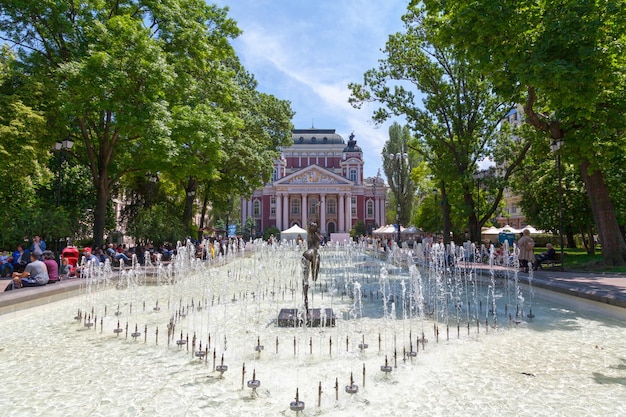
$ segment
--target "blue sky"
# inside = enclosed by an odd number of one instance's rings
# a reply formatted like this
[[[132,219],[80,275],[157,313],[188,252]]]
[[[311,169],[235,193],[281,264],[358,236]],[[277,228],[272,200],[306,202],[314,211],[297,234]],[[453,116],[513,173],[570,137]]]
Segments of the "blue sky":
[[[213,0],[216,5],[229,7],[229,16],[237,21],[243,34],[233,41],[233,45],[245,68],[254,75],[259,84],[259,90],[290,102],[296,114],[293,119],[294,128],[334,128],[346,141],[351,131],[364,152],[365,176],[374,176],[380,167],[382,173],[381,150],[388,137],[388,128],[394,119],[377,128],[370,120],[376,105],[364,105],[359,111],[348,104],[349,92],[347,85],[351,82],[362,82],[364,72],[377,66],[389,34],[402,30],[401,16],[406,10],[409,0]]]

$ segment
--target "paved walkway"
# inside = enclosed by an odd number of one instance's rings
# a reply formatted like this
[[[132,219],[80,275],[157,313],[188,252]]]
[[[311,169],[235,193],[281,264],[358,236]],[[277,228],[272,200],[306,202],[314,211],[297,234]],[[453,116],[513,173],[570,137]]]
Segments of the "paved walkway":
[[[626,273],[579,272],[571,271],[562,271],[557,267],[555,268],[548,268],[537,271],[533,271],[533,285],[543,288],[558,292],[620,307],[626,308]],[[529,275],[524,273],[520,273],[521,281],[528,282]]]
[[[619,307],[626,308],[626,273],[597,273],[562,271],[558,268],[548,268],[533,272],[533,285],[542,288]],[[44,304],[72,296],[79,292],[85,280],[75,279],[67,280],[41,287],[25,288],[7,292],[2,292],[9,280],[5,278],[0,281],[0,315],[18,311],[22,309]],[[528,283],[529,273],[519,273],[520,282]]]

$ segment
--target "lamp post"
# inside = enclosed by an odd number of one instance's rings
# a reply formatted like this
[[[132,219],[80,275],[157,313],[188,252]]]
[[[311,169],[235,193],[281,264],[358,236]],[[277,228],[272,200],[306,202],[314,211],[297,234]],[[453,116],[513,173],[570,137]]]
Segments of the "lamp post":
[[[56,204],[57,209],[60,205],[61,192],[62,184],[62,173],[63,151],[69,151],[73,146],[75,142],[68,137],[68,138],[62,141],[57,141],[54,146],[54,150],[58,152],[58,177],[57,181]],[[58,236],[55,240],[55,252],[59,253],[59,242],[60,238]]]
[[[58,152],[58,179],[56,201],[56,207],[60,207],[60,200],[62,180],[62,171],[63,151],[69,150],[74,146],[74,141],[69,138],[62,141],[57,141],[54,146],[54,150]]]
[[[404,152],[399,152],[394,154],[390,153],[388,156],[389,160],[393,163],[397,164],[397,178],[396,188],[397,208],[396,213],[397,235],[397,243],[399,247],[401,243],[400,213],[401,211],[401,204],[400,202],[401,194],[403,191],[403,175],[404,165],[407,164],[408,166],[408,154]]]
[[[562,138],[557,140],[553,140],[550,145],[551,151],[556,154],[557,171],[558,181],[558,190],[559,212],[559,236],[560,242],[561,264],[561,272],[564,268],[564,256],[563,225],[562,202],[562,187],[561,168],[561,164],[560,149],[563,144]]]

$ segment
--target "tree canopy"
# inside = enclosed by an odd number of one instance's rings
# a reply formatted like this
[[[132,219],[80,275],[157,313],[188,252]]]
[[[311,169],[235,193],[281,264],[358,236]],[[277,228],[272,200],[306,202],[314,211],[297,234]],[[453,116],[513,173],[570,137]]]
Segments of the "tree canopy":
[[[475,60],[480,69],[500,93],[510,94],[523,104],[528,123],[544,135],[547,141],[564,142],[561,151],[565,161],[578,165],[587,190],[596,228],[600,236],[605,263],[609,265],[623,265],[626,261],[626,244],[616,215],[615,191],[606,175],[613,166],[610,162],[617,151],[623,153],[626,127],[626,61],[623,46],[626,41],[626,5],[623,1],[563,0],[549,2],[489,1],[456,1],[425,0],[429,18],[439,29],[439,39]]]
[[[17,99],[12,99],[14,104],[24,101],[20,122],[24,123],[29,117],[39,117],[41,122],[31,124],[32,130],[45,123],[45,134],[30,135],[26,128],[20,134],[33,136],[40,149],[47,150],[59,138],[70,137],[76,141],[71,157],[89,168],[90,181],[96,192],[93,234],[96,245],[102,243],[106,227],[106,214],[112,196],[122,177],[158,171],[179,185],[184,194],[190,197],[200,181],[224,180],[224,170],[247,167],[238,171],[239,186],[231,182],[221,190],[227,194],[251,192],[247,187],[257,185],[271,168],[271,154],[289,137],[292,113],[288,103],[257,92],[254,78],[241,67],[229,42],[240,33],[235,21],[227,17],[227,9],[207,4],[201,0],[127,0],[112,2],[45,2],[23,0],[0,3],[0,38],[17,54],[16,65],[24,82]],[[182,220],[189,221],[191,214],[185,211]],[[193,203],[184,197],[185,210]]]
[[[498,206],[506,181],[519,164],[530,145],[528,141],[515,141],[501,132],[496,136],[497,126],[514,105],[513,98],[494,95],[492,86],[470,61],[438,40],[436,26],[426,19],[422,9],[415,7],[409,9],[403,17],[406,31],[390,35],[384,51],[387,56],[376,69],[365,72],[363,85],[354,83],[350,85],[352,92],[351,103],[356,107],[367,101],[376,101],[382,105],[373,115],[374,121],[381,122],[392,116],[405,117],[416,139],[411,142],[410,148],[421,156],[428,165],[441,196],[439,203],[442,213],[444,235],[447,241],[451,231],[463,231],[466,226],[476,239],[479,228],[494,212]],[[490,206],[478,218],[477,179],[475,175],[482,160],[492,160],[500,166],[498,182],[495,178],[481,180],[483,187],[490,184],[496,197]],[[460,225],[452,220],[464,219]]]

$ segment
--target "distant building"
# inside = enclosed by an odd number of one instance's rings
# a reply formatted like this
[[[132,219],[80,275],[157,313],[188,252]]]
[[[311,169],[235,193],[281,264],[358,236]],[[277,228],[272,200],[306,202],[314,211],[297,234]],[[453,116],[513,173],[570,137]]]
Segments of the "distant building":
[[[513,192],[510,188],[505,188],[503,195],[506,216],[502,214],[496,217],[496,221],[503,226],[507,224],[514,228],[520,229],[526,226],[526,218],[520,207],[521,197]],[[507,123],[514,127],[520,127],[525,121],[524,112],[521,105],[517,105],[514,109],[511,110],[503,121],[503,123]]]
[[[304,228],[312,220],[318,220],[322,234],[328,237],[333,233],[347,233],[359,219],[364,222],[368,231],[385,223],[386,196],[388,187],[380,176],[363,179],[363,153],[352,133],[347,143],[334,129],[295,129],[292,134],[293,144],[281,150],[280,158],[274,161],[273,179],[262,188],[255,191],[250,199],[241,199],[241,221],[244,226],[249,216],[255,220],[257,234],[270,227],[276,227],[280,230],[284,230],[296,224]]]

